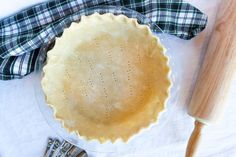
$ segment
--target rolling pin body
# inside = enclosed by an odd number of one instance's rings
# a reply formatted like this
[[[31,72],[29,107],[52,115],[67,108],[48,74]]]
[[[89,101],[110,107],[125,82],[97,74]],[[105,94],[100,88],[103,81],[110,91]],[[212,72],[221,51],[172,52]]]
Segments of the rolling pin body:
[[[208,45],[205,58],[199,74],[193,94],[190,104],[188,108],[188,113],[202,123],[206,123],[213,122],[217,121],[222,113],[222,111],[224,104],[224,98],[228,91],[234,73],[236,69],[236,0],[226,0],[228,1],[223,1],[219,10],[214,31],[212,32],[212,36]]]

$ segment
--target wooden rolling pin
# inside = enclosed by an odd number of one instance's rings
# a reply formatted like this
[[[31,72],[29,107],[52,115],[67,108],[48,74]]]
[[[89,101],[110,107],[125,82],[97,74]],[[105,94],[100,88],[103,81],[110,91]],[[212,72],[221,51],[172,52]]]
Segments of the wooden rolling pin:
[[[203,62],[190,103],[188,108],[188,112],[191,116],[195,118],[195,127],[191,136],[189,140],[186,152],[186,157],[197,157],[197,149],[203,126],[210,123],[215,122],[221,117],[224,106],[224,99],[228,91],[233,75],[236,70],[236,0],[231,0],[223,1],[222,2],[219,8],[214,30],[213,29],[212,35],[207,48],[206,55]]]

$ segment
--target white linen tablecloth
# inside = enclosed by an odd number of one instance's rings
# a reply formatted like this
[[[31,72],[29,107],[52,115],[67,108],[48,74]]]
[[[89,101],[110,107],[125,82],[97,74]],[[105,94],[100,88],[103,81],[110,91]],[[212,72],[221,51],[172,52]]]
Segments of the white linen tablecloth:
[[[108,157],[112,156],[117,157],[121,156],[130,157],[156,156],[161,157],[183,157],[186,149],[187,142],[193,128],[193,118],[187,115],[186,110],[188,99],[196,72],[199,67],[200,59],[205,50],[206,43],[208,42],[209,36],[215,21],[215,16],[218,9],[219,0],[213,0],[209,1],[203,0],[187,0],[191,3],[207,14],[209,18],[207,29],[194,39],[189,41],[180,40],[175,37],[170,37],[170,41],[173,47],[178,47],[175,51],[178,64],[182,70],[179,89],[178,93],[177,104],[172,106],[168,105],[166,112],[161,119],[159,123],[165,122],[160,132],[156,133],[154,129],[147,131],[154,136],[160,136],[159,141],[155,141],[155,144],[148,146],[141,145],[139,149],[131,152],[112,154],[107,153],[103,154],[99,153],[89,152],[90,157]],[[41,157],[44,151],[48,137],[57,137],[56,133],[49,127],[38,108],[34,93],[34,81],[38,75],[32,74],[22,79],[9,81],[0,81],[0,157]],[[200,150],[200,157],[236,157],[236,97],[236,76],[231,87],[229,95],[225,105],[227,105],[223,119],[220,123],[208,126],[204,130]],[[11,0],[8,1],[0,0],[0,18],[3,18],[21,9],[45,0],[27,0],[23,1]]]

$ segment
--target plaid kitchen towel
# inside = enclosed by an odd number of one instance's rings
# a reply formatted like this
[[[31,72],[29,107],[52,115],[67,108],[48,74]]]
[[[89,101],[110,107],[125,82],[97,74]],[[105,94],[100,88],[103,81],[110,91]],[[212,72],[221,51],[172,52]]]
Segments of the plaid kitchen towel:
[[[74,145],[73,145],[65,140],[64,139],[61,143],[58,138],[49,138],[48,141],[45,152],[43,157],[88,157],[87,152],[84,150]]]
[[[41,67],[46,58],[46,53],[53,45],[55,38],[61,35],[64,29],[68,27],[73,22],[79,21],[82,14],[83,15],[88,15],[96,12],[103,13],[110,12],[116,14],[124,14],[129,17],[136,17],[140,23],[147,24],[151,27],[152,30],[157,31],[157,25],[166,33],[176,36],[183,39],[191,39],[205,28],[207,21],[207,16],[197,9],[189,4],[181,0],[119,0],[53,0],[36,5],[4,19],[0,21],[0,80],[6,80],[20,78],[32,72],[36,69]]]

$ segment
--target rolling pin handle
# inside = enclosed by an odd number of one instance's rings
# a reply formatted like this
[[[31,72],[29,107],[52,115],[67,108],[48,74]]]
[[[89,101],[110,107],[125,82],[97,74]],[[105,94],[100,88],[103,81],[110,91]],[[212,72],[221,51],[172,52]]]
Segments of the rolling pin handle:
[[[197,157],[197,152],[199,143],[201,139],[202,127],[203,129],[204,124],[196,120],[195,119],[195,124],[194,129],[192,133],[188,142],[187,148],[186,152],[185,157]]]

